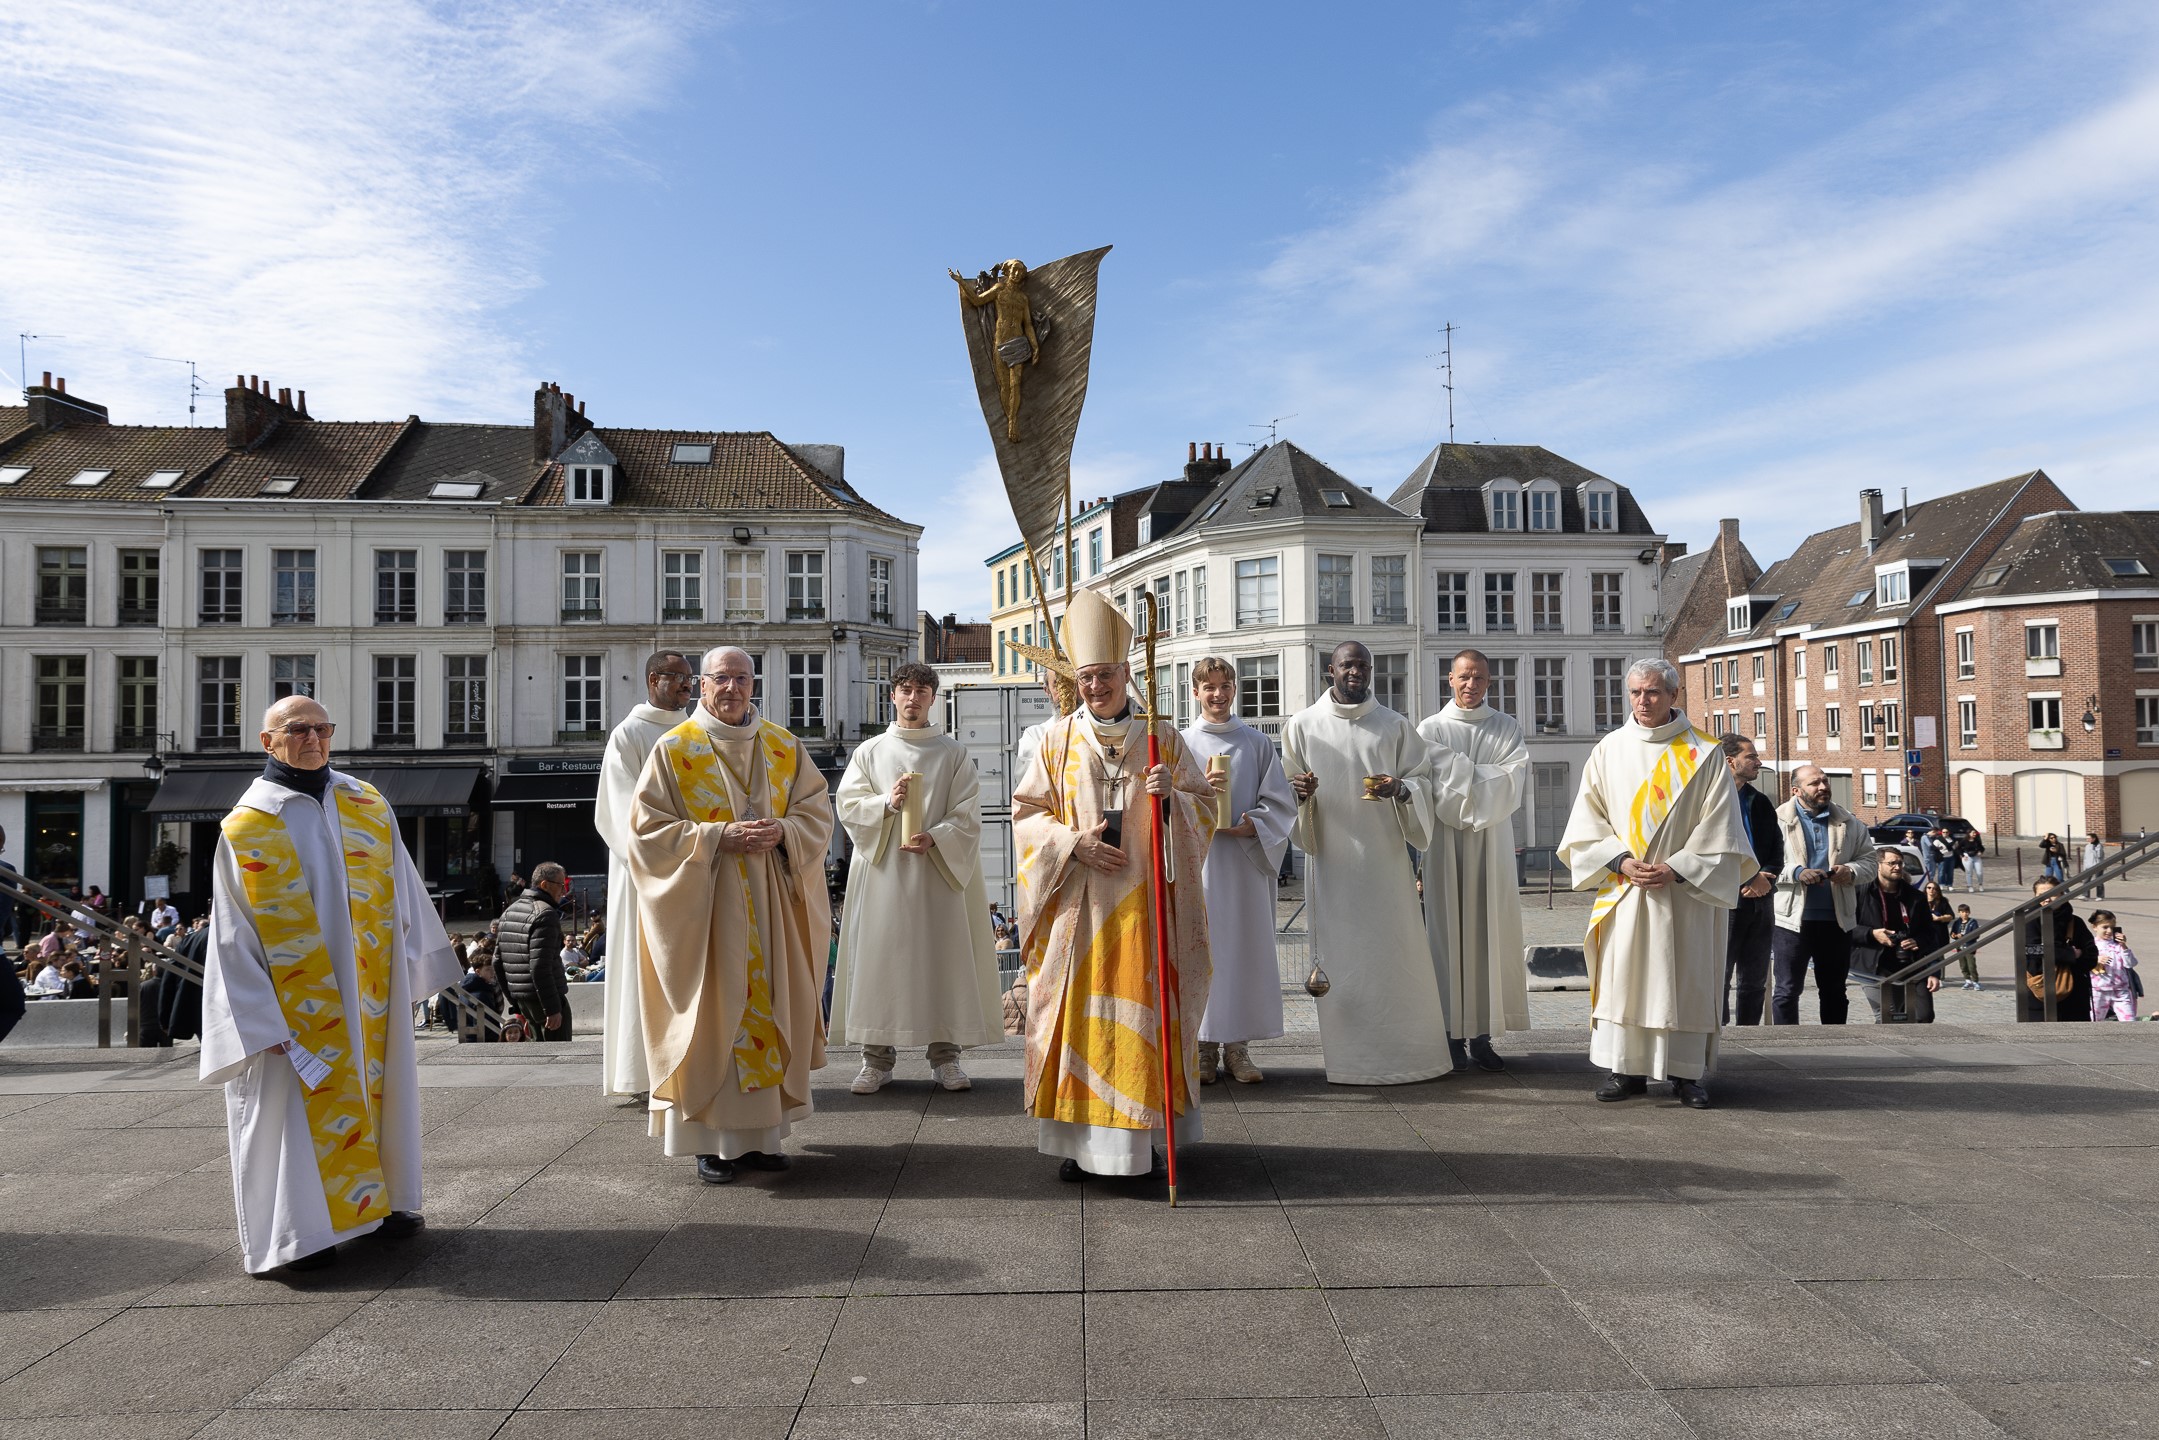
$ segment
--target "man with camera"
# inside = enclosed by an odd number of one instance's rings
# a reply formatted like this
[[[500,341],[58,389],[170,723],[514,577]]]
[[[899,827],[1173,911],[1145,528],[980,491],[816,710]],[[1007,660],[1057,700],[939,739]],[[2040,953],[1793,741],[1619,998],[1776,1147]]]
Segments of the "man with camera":
[[[1854,924],[1849,930],[1852,977],[1862,983],[1871,1009],[1880,1010],[1875,984],[1948,943],[1943,929],[1932,920],[1921,892],[1906,882],[1904,853],[1886,846],[1877,852],[1877,882],[1859,890]],[[1931,1024],[1935,1017],[1933,994],[1941,985],[1939,973],[1926,976],[1922,982],[1889,994],[1892,1018]]]

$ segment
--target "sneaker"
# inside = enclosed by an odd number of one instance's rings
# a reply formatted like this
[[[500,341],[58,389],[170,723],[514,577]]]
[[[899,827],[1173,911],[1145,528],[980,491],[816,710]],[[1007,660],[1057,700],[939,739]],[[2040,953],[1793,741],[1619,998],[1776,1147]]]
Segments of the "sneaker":
[[[1221,1046],[1219,1042],[1203,1042],[1198,1046],[1199,1081],[1203,1086],[1217,1083],[1221,1061]]]
[[[957,1062],[949,1061],[934,1067],[933,1075],[938,1084],[946,1091],[963,1091],[971,1089],[971,1080]]]
[[[1232,1078],[1240,1084],[1254,1084],[1264,1081],[1264,1074],[1251,1060],[1247,1045],[1240,1043],[1226,1046],[1224,1056],[1225,1066]]]
[[[865,1063],[850,1086],[851,1093],[858,1095],[874,1094],[891,1080],[893,1071],[880,1069]]]

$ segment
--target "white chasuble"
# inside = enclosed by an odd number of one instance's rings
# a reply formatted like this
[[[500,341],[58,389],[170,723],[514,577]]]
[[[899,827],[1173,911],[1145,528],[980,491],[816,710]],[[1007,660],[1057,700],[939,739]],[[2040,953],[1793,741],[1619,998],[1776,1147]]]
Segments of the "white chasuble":
[[[1693,728],[1683,712],[1675,711],[1666,723],[1650,729],[1632,721],[1603,738],[1593,750],[1559,851],[1577,889],[1598,892],[1584,944],[1592,995],[1592,1060],[1621,1074],[1700,1079],[1715,1061],[1725,954],[1723,914],[1735,906],[1742,877],[1756,869],[1729,774],[1716,739]],[[1625,857],[1671,866],[1676,882],[1645,890],[1611,871],[1612,862]]]
[[[1296,803],[1272,740],[1234,717],[1220,724],[1202,720],[1180,733],[1203,769],[1216,754],[1231,757],[1230,824],[1250,819],[1257,834],[1239,837],[1216,830],[1202,874],[1214,971],[1198,1037],[1204,1042],[1240,1042],[1280,1036],[1284,1030],[1281,980],[1276,959],[1276,900],[1279,869],[1295,819]]]
[[[224,1084],[233,1180],[243,1262],[249,1273],[260,1273],[377,1228],[379,1217],[340,1227],[332,1218],[317,1147],[335,1142],[311,1131],[308,1094],[281,1045],[301,1032],[305,1019],[288,1019],[279,994],[288,977],[272,970],[272,951],[253,908],[234,843],[221,834],[214,861],[210,940],[206,951],[200,1079]],[[318,940],[333,975],[338,1018],[311,1048],[372,1058],[362,1034],[362,1017],[379,1007],[381,1068],[375,1090],[364,1092],[385,1200],[368,1214],[421,1209],[421,1119],[415,1046],[409,1017],[415,997],[429,997],[458,983],[461,969],[419,874],[388,816],[390,896],[376,904],[389,933],[376,950],[388,959],[387,994],[371,1007],[363,995],[356,957],[340,793],[369,794],[360,782],[333,770],[324,803],[257,777],[235,809],[254,811],[281,831],[315,914],[304,948]],[[276,947],[281,968],[294,943],[287,936]]]
[[[972,1048],[1004,1039],[994,940],[979,859],[981,825],[977,769],[960,742],[935,730],[894,727],[858,746],[836,793],[837,816],[854,842],[839,943],[829,1027],[834,1039],[847,1043],[916,1047],[941,1041]],[[918,773],[910,798],[935,845],[925,854],[903,852],[902,815],[888,808],[887,800],[900,775]]]
[[[1445,1014],[1430,956],[1409,851],[1429,845],[1433,798],[1428,747],[1406,717],[1371,700],[1346,706],[1328,696],[1286,722],[1283,759],[1289,774],[1314,773],[1318,791],[1299,806],[1294,837],[1309,856],[1307,887],[1313,950],[1331,980],[1331,990],[1317,1002],[1327,1079],[1338,1084],[1400,1084],[1429,1079],[1452,1071]],[[1404,801],[1365,799],[1364,778],[1384,774],[1401,779],[1410,792]]]
[[[1424,868],[1426,930],[1452,1037],[1461,1039],[1529,1028],[1527,978],[1512,821],[1528,786],[1530,760],[1519,721],[1487,705],[1465,711],[1451,701],[1417,728],[1432,751],[1435,824]]]
[[[610,853],[606,917],[607,948],[603,989],[602,1079],[604,1095],[637,1095],[650,1091],[639,999],[642,958],[638,932],[635,882],[626,863],[631,806],[645,762],[661,737],[685,719],[682,713],[640,703],[612,730],[606,748],[595,801],[594,827]]]
[[[811,1072],[825,1064],[822,981],[832,931],[824,864],[833,818],[828,785],[796,738],[750,709],[743,725],[727,725],[700,705],[654,746],[633,801],[627,859],[636,883],[645,962],[641,969],[641,1004],[653,1107],[648,1126],[670,1156],[713,1155],[732,1160],[752,1151],[777,1154],[795,1122],[812,1113]],[[784,834],[778,848],[754,854],[722,851],[718,843],[728,823],[777,818]]]

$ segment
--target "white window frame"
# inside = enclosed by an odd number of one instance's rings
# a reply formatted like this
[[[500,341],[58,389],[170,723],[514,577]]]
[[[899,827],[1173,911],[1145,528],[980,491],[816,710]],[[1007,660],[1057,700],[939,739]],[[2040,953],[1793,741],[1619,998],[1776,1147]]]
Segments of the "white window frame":
[[[1281,623],[1280,555],[1273,554],[1241,558],[1234,562],[1236,587],[1235,629],[1257,628]],[[1247,603],[1248,582],[1253,603]]]
[[[1957,700],[1959,725],[1959,749],[1977,749],[1979,744],[1979,703],[1976,696],[1960,696]]]
[[[661,623],[701,623],[706,619],[704,548],[668,548],[661,551],[659,610]]]
[[[1523,502],[1523,528],[1527,533],[1559,534],[1563,527],[1563,510],[1560,487],[1555,481],[1540,479],[1527,486]]]
[[[564,503],[571,505],[605,505],[610,502],[612,467],[607,465],[573,465],[566,468],[564,484]]]
[[[761,548],[725,551],[723,567],[723,619],[730,621],[763,621],[769,613],[769,569],[768,552]],[[755,592],[755,604],[749,604],[752,588]]]
[[[810,622],[823,621],[829,613],[827,553],[821,549],[784,551],[786,607],[785,618],[791,621]]]
[[[1492,481],[1485,487],[1488,527],[1492,532],[1507,533],[1520,533],[1523,525],[1523,501],[1520,484],[1510,481]]]
[[[605,612],[605,550],[565,549],[559,552],[561,618],[564,623],[597,623],[603,620]]]
[[[1965,680],[1976,678],[1976,637],[1973,627],[1960,627],[1954,633],[1954,649],[1956,668],[1956,678]]]

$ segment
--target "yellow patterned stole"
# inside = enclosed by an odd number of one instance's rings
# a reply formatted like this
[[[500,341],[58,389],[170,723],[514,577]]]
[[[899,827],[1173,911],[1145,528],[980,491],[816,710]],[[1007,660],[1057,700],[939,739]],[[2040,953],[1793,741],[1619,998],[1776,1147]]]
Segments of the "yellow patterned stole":
[[[280,816],[242,806],[231,811],[221,827],[233,849],[253,923],[265,950],[280,1006],[295,1038],[330,1066],[330,1078],[304,1096],[310,1132],[332,1224],[341,1231],[381,1218],[390,1211],[374,1126],[382,1104],[394,939],[393,836],[389,811],[378,791],[362,782],[360,792],[335,787],[343,838],[346,885],[361,1013],[358,1027],[348,1025],[337,978],[295,846]]]
[[[1649,777],[1642,783],[1628,808],[1629,855],[1643,860],[1680,794],[1699,768],[1703,754],[1718,743],[1701,731],[1689,728],[1667,741]],[[1599,889],[1590,920],[1591,931],[1604,922],[1633,883],[1615,873],[1608,873]]]
[[[784,1044],[775,1020],[769,960],[760,937],[755,893],[749,883],[748,856],[733,855],[747,910],[748,994],[733,1046],[741,1091],[748,1092],[781,1085],[787,1061]],[[722,772],[725,762],[703,727],[693,717],[674,728],[664,739],[691,820],[706,823],[727,823],[737,819]],[[789,731],[768,720],[760,719],[755,753],[765,770],[775,818],[785,818],[800,753]],[[747,794],[749,776],[734,777]]]

